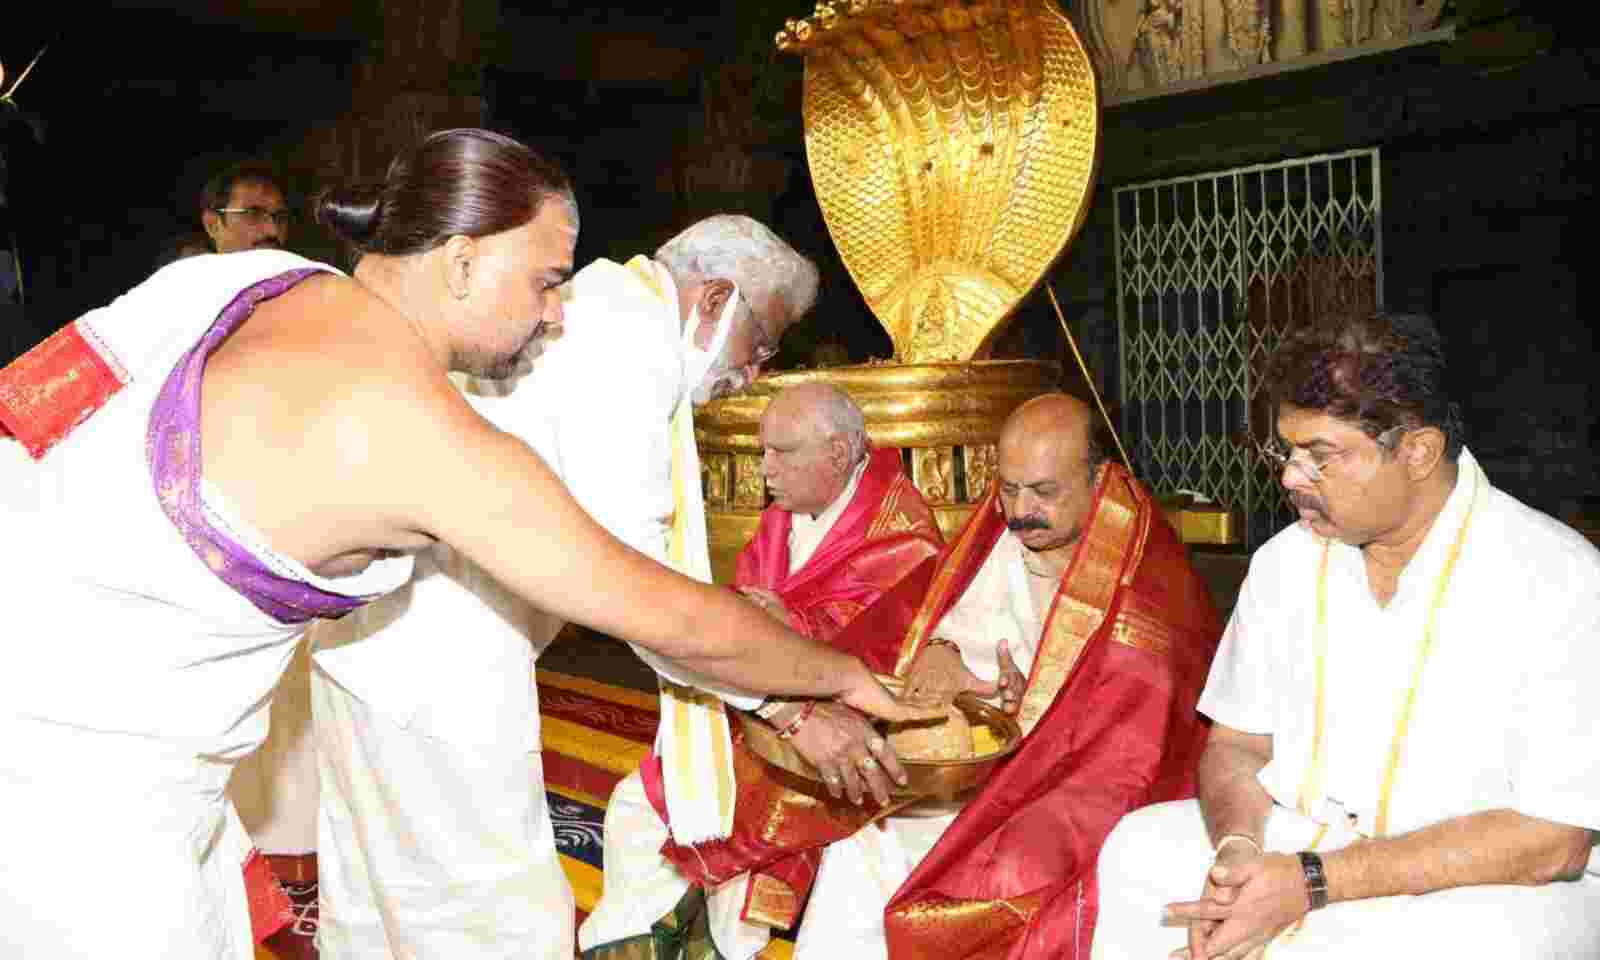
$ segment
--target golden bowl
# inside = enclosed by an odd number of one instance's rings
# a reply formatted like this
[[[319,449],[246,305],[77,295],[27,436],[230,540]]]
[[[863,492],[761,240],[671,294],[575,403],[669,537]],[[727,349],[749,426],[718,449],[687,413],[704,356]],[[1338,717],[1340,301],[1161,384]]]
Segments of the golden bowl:
[[[903,801],[930,798],[948,800],[981,786],[1001,761],[1015,751],[1022,737],[1022,731],[1015,718],[969,694],[960,694],[953,700],[971,724],[980,753],[968,758],[949,760],[899,760],[908,777],[908,782],[891,790],[891,799]],[[734,711],[742,728],[745,745],[782,775],[783,782],[817,796],[828,796],[819,772],[787,741],[780,739],[772,726],[750,714]],[[899,687],[899,678],[880,677],[892,691]]]

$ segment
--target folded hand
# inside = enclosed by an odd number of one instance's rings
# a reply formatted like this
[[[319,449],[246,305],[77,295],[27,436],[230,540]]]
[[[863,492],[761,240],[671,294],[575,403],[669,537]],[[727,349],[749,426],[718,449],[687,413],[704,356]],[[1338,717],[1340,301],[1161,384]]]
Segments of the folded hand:
[[[1165,908],[1169,923],[1189,925],[1189,946],[1171,955],[1186,960],[1242,960],[1257,955],[1277,935],[1304,916],[1309,908],[1303,871],[1294,855],[1276,854],[1261,855],[1244,844],[1228,844],[1222,850],[1208,873],[1201,897],[1195,901],[1172,903]]]

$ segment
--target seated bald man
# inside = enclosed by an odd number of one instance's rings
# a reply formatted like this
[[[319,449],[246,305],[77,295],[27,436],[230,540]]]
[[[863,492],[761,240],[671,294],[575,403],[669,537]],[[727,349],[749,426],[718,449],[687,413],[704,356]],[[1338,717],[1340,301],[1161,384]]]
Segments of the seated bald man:
[[[1072,397],[1051,394],[1026,403],[1008,418],[999,441],[998,480],[951,543],[850,624],[834,642],[878,670],[902,675],[909,693],[948,700],[963,691],[991,699],[1016,716],[1025,734],[1021,746],[978,791],[953,803],[924,801],[863,828],[880,811],[875,803],[818,802],[775,786],[754,834],[746,830],[726,844],[666,845],[662,855],[707,890],[741,871],[774,872],[801,852],[821,853],[815,880],[792,870],[781,876],[789,888],[757,886],[749,903],[788,921],[805,905],[795,952],[796,958],[1070,958],[1086,956],[1097,908],[1093,869],[1101,842],[1121,815],[1151,802],[1193,795],[1193,775],[1206,730],[1194,710],[1221,628],[1208,594],[1150,494],[1108,455],[1088,406]],[[881,740],[868,740],[823,774],[841,780],[898,763]],[[743,949],[723,954],[733,960],[751,956]]]
[[[738,557],[736,583],[740,592],[792,629],[817,640],[830,640],[903,577],[939,551],[937,523],[920,494],[902,473],[898,450],[870,450],[862,412],[844,392],[826,384],[802,384],[779,393],[762,416],[763,471],[772,503],[763,513],[757,532]],[[659,759],[653,755],[615,790],[606,811],[605,894],[580,933],[580,943],[596,956],[631,955],[652,942],[652,929],[666,916],[701,915],[705,901],[683,873],[658,853],[669,834],[659,775]],[[857,712],[810,701],[770,700],[756,712],[790,737],[803,756],[825,770],[847,769],[850,755],[877,734]],[[719,918],[715,939],[724,956],[755,954],[768,942],[772,922],[785,927],[790,921],[745,908],[751,889],[787,888],[795,871],[808,878],[815,868],[815,853],[804,853],[760,876],[746,875],[711,894],[711,913]],[[736,744],[739,791],[732,843],[745,843],[766,811],[754,789],[771,789],[755,757]],[[881,771],[852,775],[847,787],[855,801],[874,790],[887,797],[888,782]]]

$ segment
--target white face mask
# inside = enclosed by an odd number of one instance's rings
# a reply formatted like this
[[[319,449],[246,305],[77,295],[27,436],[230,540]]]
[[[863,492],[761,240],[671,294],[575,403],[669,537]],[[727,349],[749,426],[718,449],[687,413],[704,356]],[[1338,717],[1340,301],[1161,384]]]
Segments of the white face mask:
[[[720,312],[709,349],[702,349],[695,344],[694,335],[705,320],[697,303],[684,332],[684,369],[686,389],[691,403],[699,406],[718,396],[743,388],[744,379],[742,371],[734,370],[721,363],[724,351],[732,330],[740,298],[736,283],[733,292]],[[728,386],[726,390],[719,391],[718,386]]]

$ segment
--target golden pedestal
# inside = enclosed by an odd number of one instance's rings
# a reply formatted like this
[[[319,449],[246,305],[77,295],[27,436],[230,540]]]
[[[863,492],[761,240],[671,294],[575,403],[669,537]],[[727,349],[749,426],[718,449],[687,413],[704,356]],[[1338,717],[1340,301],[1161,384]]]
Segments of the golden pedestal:
[[[1095,181],[1100,131],[1099,88],[1089,54],[1054,0],[822,0],[811,17],[789,21],[775,39],[779,49],[806,58],[804,100],[807,155],[821,210],[842,261],[895,347],[894,362],[765,376],[744,394],[713,403],[696,414],[714,576],[731,583],[736,556],[757,528],[765,497],[758,422],[773,394],[794,384],[821,381],[843,389],[862,407],[875,445],[900,449],[908,473],[929,504],[947,538],[963,523],[995,474],[997,438],[1004,419],[1023,401],[1057,387],[1057,371],[1037,361],[986,361],[996,332],[1063,254],[1082,225]],[[1238,539],[1234,518],[1225,508],[1173,501],[1167,515],[1188,542],[1227,543]]]
[[[800,383],[825,382],[845,391],[862,408],[874,446],[900,449],[908,474],[930,505],[946,537],[961,526],[995,474],[996,443],[1001,424],[1011,411],[1029,398],[1056,388],[1056,369],[1034,361],[982,361],[970,363],[901,364],[885,363],[794,372],[763,377],[744,393],[711,403],[696,413],[696,433],[701,459],[713,573],[718,583],[732,582],[735,558],[754,533],[766,501],[759,434],[760,418],[774,394]]]

